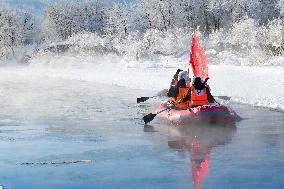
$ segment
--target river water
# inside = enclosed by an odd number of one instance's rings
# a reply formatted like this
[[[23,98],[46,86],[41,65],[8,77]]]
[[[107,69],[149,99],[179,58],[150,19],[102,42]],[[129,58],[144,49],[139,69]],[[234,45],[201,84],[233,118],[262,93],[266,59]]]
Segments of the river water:
[[[141,118],[146,114],[153,111],[159,100],[151,100],[140,105],[136,105],[136,98],[148,94],[153,94],[155,91],[135,90],[117,86],[69,79],[7,75],[0,78],[0,167],[0,184],[7,189],[33,189],[58,188],[62,189],[89,188],[124,189],[145,188],[177,189],[192,188],[213,189],[228,188],[269,189],[284,188],[284,114],[276,111],[232,102],[222,101],[238,113],[243,119],[235,124],[222,126],[202,125],[194,125],[181,128],[177,128],[160,124],[156,119],[145,127]]]

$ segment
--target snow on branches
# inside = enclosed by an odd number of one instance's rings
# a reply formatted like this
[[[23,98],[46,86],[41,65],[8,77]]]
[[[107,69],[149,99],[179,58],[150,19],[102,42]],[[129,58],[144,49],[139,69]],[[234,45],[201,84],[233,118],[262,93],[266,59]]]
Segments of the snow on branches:
[[[88,1],[60,1],[56,3],[46,4],[42,15],[35,16],[31,13],[3,8],[0,11],[0,57],[5,58],[15,55],[15,50],[34,43],[49,44],[64,44],[72,42],[71,46],[84,49],[104,49],[105,52],[114,52],[117,54],[130,56],[138,58],[148,54],[175,55],[180,55],[188,50],[190,34],[194,31],[200,31],[207,40],[206,44],[210,46],[214,44],[217,48],[226,47],[237,49],[261,49],[270,51],[274,55],[282,54],[284,45],[283,38],[283,15],[284,5],[283,0],[169,0],[139,0],[134,3],[112,3],[96,0]]]
[[[0,8],[0,59],[5,59],[11,56],[15,56],[15,52],[18,48],[22,48],[33,43],[36,39],[35,32],[36,32],[36,28],[35,17],[31,13],[25,12],[21,12],[13,10],[2,8]]]

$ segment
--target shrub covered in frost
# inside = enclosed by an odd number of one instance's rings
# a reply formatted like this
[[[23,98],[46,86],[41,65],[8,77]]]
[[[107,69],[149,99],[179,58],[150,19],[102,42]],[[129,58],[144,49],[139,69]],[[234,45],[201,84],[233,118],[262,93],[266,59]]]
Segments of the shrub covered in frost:
[[[212,58],[220,56],[219,60],[230,61],[224,60],[226,54],[232,57],[231,53],[238,57],[246,56],[250,59],[257,58],[258,62],[262,62],[273,56],[283,55],[283,5],[283,0],[259,1],[252,0],[228,1],[206,0],[187,1],[181,0],[172,1],[168,0],[140,0],[135,3],[111,3],[103,1],[87,1],[81,2],[77,1],[52,3],[45,6],[43,16],[37,19],[41,22],[36,22],[36,16],[30,13],[8,9],[0,8],[0,58],[16,55],[15,50],[37,42],[46,50],[61,52],[68,50],[79,52],[87,52],[95,55],[100,54],[112,53],[137,59],[153,55],[162,56],[180,56],[189,51],[192,31],[200,31],[200,35],[206,53]],[[232,59],[239,60],[237,57]]]
[[[0,59],[5,59],[19,54],[15,52],[23,51],[21,48],[32,45],[38,38],[36,22],[34,15],[28,12],[17,11],[2,7],[0,10]]]

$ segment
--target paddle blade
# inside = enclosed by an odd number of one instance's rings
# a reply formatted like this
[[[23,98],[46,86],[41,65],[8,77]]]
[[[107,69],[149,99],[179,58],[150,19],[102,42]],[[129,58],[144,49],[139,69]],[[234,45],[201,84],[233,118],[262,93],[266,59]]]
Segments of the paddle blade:
[[[224,100],[230,100],[232,98],[228,96],[215,96],[218,98]]]
[[[150,122],[154,119],[157,114],[153,114],[151,113],[143,117],[144,123],[146,124]]]
[[[139,97],[141,98],[137,98],[137,103],[140,103],[145,101],[149,99],[149,97]]]

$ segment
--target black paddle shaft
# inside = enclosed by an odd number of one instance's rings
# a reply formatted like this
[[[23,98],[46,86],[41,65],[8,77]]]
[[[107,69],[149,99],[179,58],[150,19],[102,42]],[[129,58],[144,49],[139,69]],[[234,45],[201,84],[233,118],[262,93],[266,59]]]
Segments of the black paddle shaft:
[[[232,98],[228,96],[213,96],[223,100],[230,100]]]

